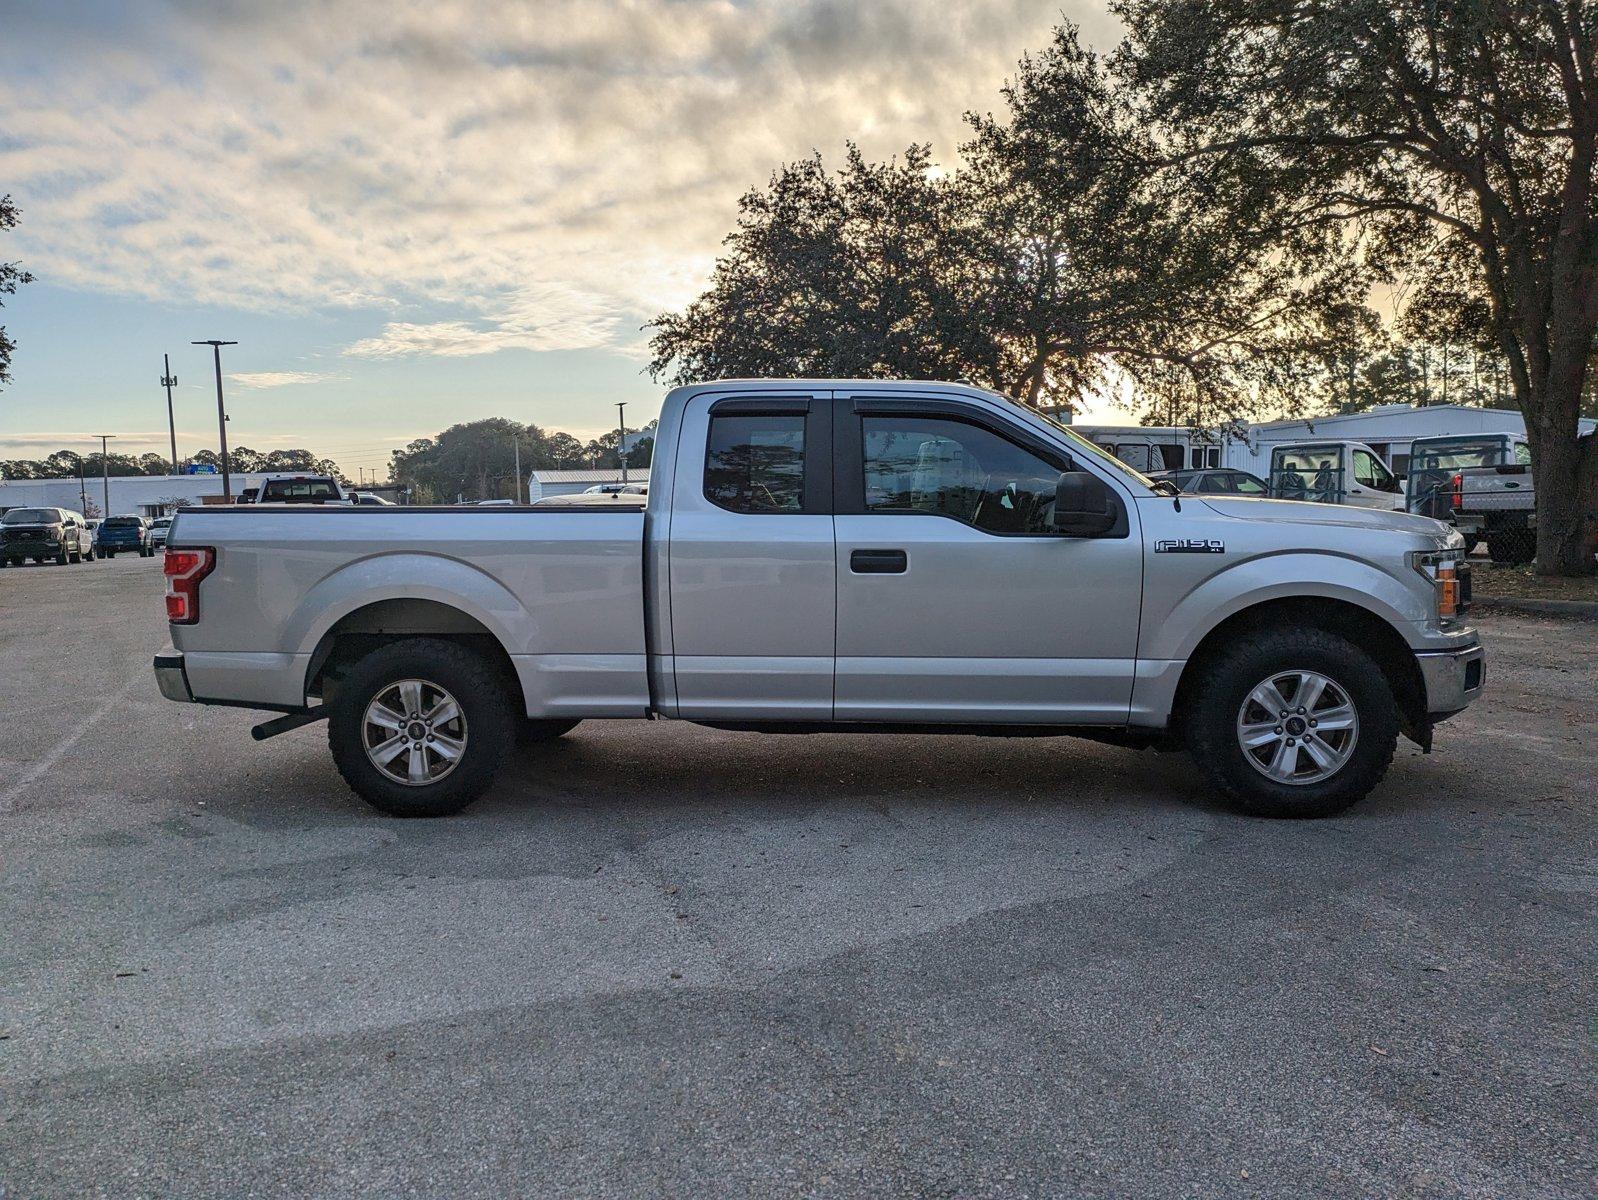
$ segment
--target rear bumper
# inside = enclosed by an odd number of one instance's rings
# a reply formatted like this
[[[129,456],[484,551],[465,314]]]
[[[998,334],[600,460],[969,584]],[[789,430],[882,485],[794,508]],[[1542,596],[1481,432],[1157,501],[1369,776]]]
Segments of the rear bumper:
[[[1485,681],[1484,651],[1479,643],[1467,647],[1444,651],[1419,651],[1416,656],[1424,682],[1428,715],[1435,719],[1461,711],[1481,695]]]
[[[175,651],[163,651],[155,656],[153,666],[158,687],[162,696],[170,700],[181,702],[194,702],[195,698],[189,685],[185,671],[183,654]]]

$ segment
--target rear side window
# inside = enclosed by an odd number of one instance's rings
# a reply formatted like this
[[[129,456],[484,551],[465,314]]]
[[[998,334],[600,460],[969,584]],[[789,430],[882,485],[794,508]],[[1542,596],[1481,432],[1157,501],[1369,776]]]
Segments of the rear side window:
[[[263,489],[262,499],[266,501],[299,500],[330,500],[340,498],[337,489],[329,480],[285,480],[268,482]]]
[[[706,498],[721,508],[743,513],[799,513],[804,507],[805,415],[712,415],[707,451],[704,488]]]

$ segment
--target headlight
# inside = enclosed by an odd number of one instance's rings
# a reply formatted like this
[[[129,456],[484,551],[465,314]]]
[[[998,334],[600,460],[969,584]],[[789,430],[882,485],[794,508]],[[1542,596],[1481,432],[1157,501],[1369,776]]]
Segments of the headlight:
[[[1432,583],[1436,593],[1438,623],[1445,626],[1453,623],[1466,608],[1469,597],[1469,567],[1465,563],[1463,549],[1456,548],[1436,551],[1413,551],[1408,556],[1410,565]]]

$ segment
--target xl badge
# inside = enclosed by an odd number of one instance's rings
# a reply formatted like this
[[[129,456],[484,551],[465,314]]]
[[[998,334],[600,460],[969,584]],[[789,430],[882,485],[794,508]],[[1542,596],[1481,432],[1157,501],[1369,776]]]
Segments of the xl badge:
[[[1155,541],[1155,553],[1216,554],[1225,553],[1225,542],[1215,539],[1164,539]]]

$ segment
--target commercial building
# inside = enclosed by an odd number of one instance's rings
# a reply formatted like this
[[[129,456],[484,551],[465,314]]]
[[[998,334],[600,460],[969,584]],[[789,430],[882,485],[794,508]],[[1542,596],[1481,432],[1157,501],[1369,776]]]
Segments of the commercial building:
[[[623,482],[623,473],[619,468],[609,469],[536,470],[531,473],[528,490],[529,502],[549,497],[568,495],[584,492],[591,486]],[[648,485],[649,468],[627,468],[625,483]]]
[[[76,478],[0,480],[0,513],[16,507],[62,507],[83,512],[88,516],[131,515],[150,517],[165,515],[184,505],[218,504],[223,502],[223,480],[220,474],[148,476],[110,476],[108,484],[99,477]],[[259,487],[266,473],[233,473],[230,481],[235,498],[244,488]],[[107,489],[109,493],[109,510],[104,511]]]
[[[1519,411],[1449,404],[1418,407],[1407,404],[1391,404],[1356,413],[1232,425],[1213,432],[1181,427],[1074,425],[1075,430],[1141,471],[1217,466],[1237,467],[1263,476],[1269,468],[1273,445],[1317,440],[1362,442],[1376,452],[1397,475],[1406,475],[1411,445],[1416,439],[1444,436],[1503,433],[1524,435],[1524,420]],[[1588,434],[1598,427],[1598,421],[1582,420],[1581,431]]]

